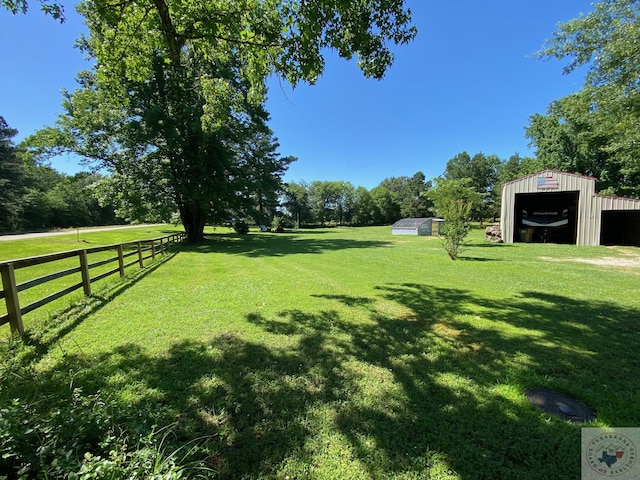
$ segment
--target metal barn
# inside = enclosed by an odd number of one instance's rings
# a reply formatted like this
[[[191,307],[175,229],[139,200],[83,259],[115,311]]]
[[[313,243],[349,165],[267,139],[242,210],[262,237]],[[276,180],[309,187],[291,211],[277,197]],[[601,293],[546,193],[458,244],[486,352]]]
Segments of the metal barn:
[[[584,245],[631,245],[640,246],[640,200],[600,195],[595,190],[596,178],[568,173],[555,170],[545,170],[505,183],[502,188],[501,224],[503,241],[507,243],[522,242],[548,242]]]
[[[410,235],[433,236],[438,236],[444,220],[439,218],[429,217],[431,218],[407,218],[399,220],[392,225],[392,234],[397,235]]]

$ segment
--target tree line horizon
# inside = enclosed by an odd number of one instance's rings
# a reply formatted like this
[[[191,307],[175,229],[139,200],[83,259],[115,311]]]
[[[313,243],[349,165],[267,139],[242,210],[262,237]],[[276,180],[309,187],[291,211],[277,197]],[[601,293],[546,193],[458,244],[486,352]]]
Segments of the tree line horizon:
[[[229,212],[228,218],[218,223],[231,225],[238,220],[256,225],[295,227],[333,225],[349,225],[358,226],[391,224],[402,218],[415,218],[437,216],[437,211],[427,193],[442,181],[459,180],[480,196],[472,210],[472,219],[476,221],[496,221],[500,214],[501,184],[544,169],[558,167],[532,157],[522,157],[516,153],[505,159],[479,152],[472,155],[464,151],[449,159],[441,176],[427,179],[421,170],[410,176],[389,176],[371,189],[342,180],[299,180],[274,184],[274,194],[242,211]],[[9,178],[9,163],[6,159],[0,163],[0,175],[9,181],[2,197],[12,197],[12,207],[3,209],[5,214],[0,216],[0,232],[13,232],[21,230],[103,225],[107,224],[155,222],[179,223],[177,213],[169,208],[154,210],[152,206],[147,209],[117,211],[113,197],[112,180],[109,176],[83,171],[70,175],[59,172],[50,166],[34,161],[25,149],[10,143],[10,137],[17,134],[0,115],[0,144],[4,145],[2,152],[13,151],[17,162],[12,165],[13,177]],[[295,157],[286,157],[288,162],[295,161]],[[6,198],[2,204],[10,205]]]
[[[3,208],[0,214],[0,232],[99,225],[108,223],[143,222],[179,223],[179,219],[171,207],[154,209],[151,204],[146,208],[117,208],[118,199],[113,184],[113,179],[106,175],[84,171],[71,175],[60,172],[43,162],[37,161],[23,145],[14,146],[10,139],[19,132],[11,128],[0,115],[0,176],[5,182],[0,198]],[[424,194],[437,183],[437,179],[427,179],[421,170],[410,176],[393,176],[385,178],[375,187],[370,189],[341,180],[336,181],[320,180],[283,182],[281,177],[272,185],[273,193],[259,202],[247,203],[246,208],[229,212],[229,216],[218,223],[233,224],[234,220],[247,221],[255,225],[309,226],[330,224],[349,225],[373,225],[390,224],[404,217],[435,216],[433,202]],[[471,156],[465,151],[449,160],[442,177],[447,180],[468,180],[469,186],[482,195],[482,203],[475,208],[474,214],[478,220],[495,216],[499,209],[499,184],[538,167],[538,163],[533,158],[521,158],[517,153],[503,161],[497,156],[478,153]],[[287,164],[297,159],[287,156]]]

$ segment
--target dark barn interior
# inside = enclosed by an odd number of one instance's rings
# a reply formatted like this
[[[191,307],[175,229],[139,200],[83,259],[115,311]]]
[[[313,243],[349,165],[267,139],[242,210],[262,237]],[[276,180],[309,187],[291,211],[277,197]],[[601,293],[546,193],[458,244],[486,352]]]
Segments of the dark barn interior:
[[[600,245],[607,245],[640,246],[640,210],[612,210],[610,211],[602,211],[601,222],[601,234]]]
[[[577,219],[579,191],[567,191],[565,192],[521,193],[515,195],[515,217],[514,242],[548,242],[564,244],[575,244],[577,236]]]

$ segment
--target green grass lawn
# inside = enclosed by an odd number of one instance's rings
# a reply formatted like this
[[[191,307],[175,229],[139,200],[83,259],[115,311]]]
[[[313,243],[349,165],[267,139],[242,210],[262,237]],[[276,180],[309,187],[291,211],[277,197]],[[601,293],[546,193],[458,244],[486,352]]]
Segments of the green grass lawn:
[[[282,234],[253,232],[243,237],[220,229],[201,245],[184,246],[151,267],[131,273],[125,281],[113,283],[57,315],[25,321],[29,333],[24,346],[4,341],[4,350],[15,356],[1,368],[0,402],[18,398],[37,404],[44,424],[60,404],[78,402],[72,391],[91,399],[98,393],[115,412],[104,423],[113,432],[139,439],[161,429],[168,453],[186,445],[195,445],[183,459],[209,467],[208,477],[231,479],[275,478],[280,479],[466,479],[479,478],[548,479],[580,477],[580,426],[549,417],[527,403],[524,389],[540,385],[574,396],[595,409],[599,418],[589,426],[640,427],[640,268],[591,265],[574,259],[639,256],[640,249],[531,244],[495,245],[485,243],[479,230],[473,232],[460,260],[450,261],[437,238],[391,236],[389,227],[304,230]]]

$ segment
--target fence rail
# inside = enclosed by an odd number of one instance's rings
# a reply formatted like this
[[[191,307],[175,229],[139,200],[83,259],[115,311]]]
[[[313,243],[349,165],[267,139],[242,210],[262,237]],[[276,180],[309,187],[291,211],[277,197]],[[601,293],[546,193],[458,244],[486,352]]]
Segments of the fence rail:
[[[163,254],[176,243],[184,242],[187,234],[179,233],[153,239],[135,241],[118,244],[74,250],[0,262],[0,272],[2,283],[2,289],[0,293],[0,299],[5,298],[7,314],[0,316],[0,326],[9,323],[12,331],[24,336],[24,329],[22,316],[83,287],[85,296],[91,296],[91,284],[118,272],[122,278],[125,273],[125,269],[137,263],[143,269],[145,260],[150,259],[154,260],[156,255]],[[22,307],[20,302],[19,293],[55,280],[80,273],[81,281]],[[15,271],[24,268],[72,258],[78,258],[78,266],[61,270],[33,279],[20,283],[16,283]],[[116,255],[109,258],[95,261],[90,263],[88,255],[107,251],[115,251]],[[104,272],[92,276],[91,271],[102,266],[117,263],[117,266]],[[126,247],[132,247],[131,251],[124,252]],[[135,256],[133,260],[128,259]]]

